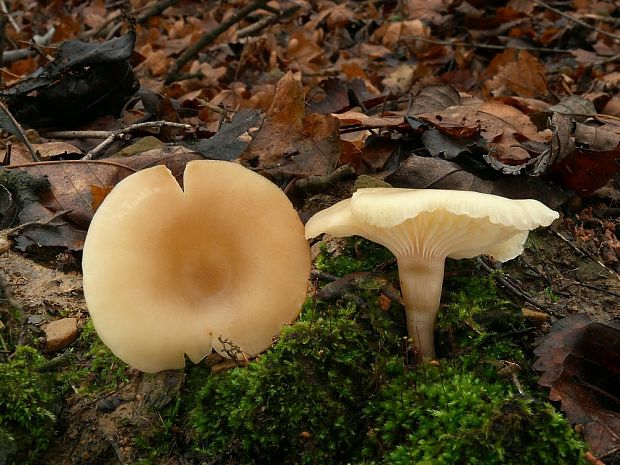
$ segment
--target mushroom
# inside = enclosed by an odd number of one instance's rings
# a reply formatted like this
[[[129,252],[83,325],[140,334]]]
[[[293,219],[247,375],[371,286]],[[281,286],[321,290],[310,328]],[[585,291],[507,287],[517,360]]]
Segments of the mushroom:
[[[529,230],[551,224],[559,215],[536,200],[513,200],[493,195],[464,191],[387,188],[367,188],[358,190],[350,199],[343,200],[311,217],[305,227],[306,239],[325,233],[340,237],[359,235],[387,247],[397,258],[401,288],[406,312],[408,333],[418,357],[429,360],[435,358],[434,329],[441,296],[445,257],[457,259],[487,254],[503,262],[522,254]]]
[[[232,346],[252,357],[268,348],[282,325],[292,322],[298,315],[306,296],[311,264],[309,246],[304,236],[302,223],[286,195],[275,185],[263,177],[235,163],[220,161],[192,161],[185,166],[183,191],[167,167],[158,166],[140,171],[121,181],[106,198],[93,217],[83,250],[83,283],[85,298],[95,328],[102,341],[125,363],[146,372],[183,368],[186,353],[195,364],[213,350],[226,357]]]

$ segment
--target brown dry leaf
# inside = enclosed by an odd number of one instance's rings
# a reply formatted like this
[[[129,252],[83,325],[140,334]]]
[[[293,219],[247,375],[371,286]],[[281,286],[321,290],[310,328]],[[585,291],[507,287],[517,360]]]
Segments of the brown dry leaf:
[[[298,63],[302,70],[308,72],[317,71],[319,67],[318,63],[324,54],[323,50],[311,36],[309,32],[303,29],[299,29],[292,34],[289,40],[285,56],[287,61],[294,61]]]
[[[353,125],[365,128],[394,128],[402,124],[404,120],[402,116],[394,116],[372,117],[356,111],[347,111],[347,112],[331,115],[336,118],[337,118],[342,126]]]
[[[415,65],[409,64],[400,64],[385,78],[382,80],[382,84],[393,94],[404,94],[409,90],[413,82],[414,78]]]
[[[526,175],[512,176],[505,176],[493,181],[482,179],[467,171],[459,164],[444,159],[412,155],[399,165],[397,170],[384,179],[394,187],[400,187],[420,189],[427,188],[457,190],[472,191],[492,194],[514,199],[525,199],[530,198],[538,200],[551,208],[557,208],[572,196],[572,192],[562,190],[555,186],[551,186],[539,178]]]
[[[373,33],[374,38],[379,38],[382,44],[389,49],[393,49],[396,45],[403,37],[412,36],[429,36],[430,28],[419,19],[396,22],[386,22]]]
[[[339,120],[330,115],[311,114],[305,115],[304,92],[300,81],[294,78],[293,73],[289,72],[278,82],[272,103],[259,129],[253,136],[252,140],[240,159],[253,165],[265,174],[298,176],[325,175],[333,169],[340,155]]]
[[[620,117],[620,96],[614,95],[607,103],[603,109],[602,113],[611,116]]]
[[[147,69],[151,75],[156,77],[163,76],[168,70],[171,61],[168,57],[166,53],[162,50],[153,51],[150,44],[145,49],[140,52],[148,58],[141,63],[140,67]]]
[[[39,144],[33,144],[34,149],[38,152],[39,157],[43,160],[46,160],[58,156],[72,154],[80,154],[83,152],[73,145],[69,143],[62,141],[52,141],[48,142]]]
[[[77,226],[83,229],[87,229],[93,214],[93,201],[91,193],[91,186],[109,187],[114,185],[122,179],[135,171],[135,170],[111,161],[83,161],[55,161],[36,163],[9,168],[23,171],[34,176],[45,176],[49,182],[51,188],[40,196],[40,204],[52,213],[67,211],[66,217]]]
[[[547,83],[545,75],[545,68],[538,59],[526,51],[517,51],[513,49],[509,49],[500,54],[496,55],[489,65],[487,73],[493,77],[485,82],[484,88],[487,93],[494,96],[515,94],[524,97],[536,97],[545,94],[547,90]]]
[[[538,132],[537,128],[528,117],[516,108],[496,100],[488,100],[482,102],[464,106],[453,106],[440,111],[419,114],[417,117],[427,122],[440,131],[454,137],[468,139],[479,131],[481,136],[485,139],[490,150],[490,155],[501,163],[509,165],[521,165],[531,158],[529,153],[521,144],[528,141],[547,143],[551,135],[547,132]]]
[[[445,110],[450,107],[461,105],[461,99],[459,94],[454,87],[447,85],[429,85],[422,88],[414,97],[409,114],[414,115]]]
[[[607,325],[591,321],[586,314],[578,314],[563,319],[554,325],[551,332],[545,336],[534,353],[539,357],[533,367],[541,373],[539,385],[550,388],[549,398],[554,401],[559,401],[569,420],[583,426],[584,436],[595,455],[602,457],[620,447],[620,401],[617,396],[620,373],[620,328],[616,325]]]

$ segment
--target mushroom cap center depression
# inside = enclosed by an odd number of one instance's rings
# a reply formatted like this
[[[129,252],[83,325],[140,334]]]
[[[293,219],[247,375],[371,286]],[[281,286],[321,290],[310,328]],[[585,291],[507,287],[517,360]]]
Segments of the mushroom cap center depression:
[[[216,218],[196,215],[188,212],[176,220],[166,228],[158,232],[152,240],[155,249],[166,252],[153,255],[153,265],[146,270],[144,278],[144,285],[158,294],[157,298],[162,302],[176,303],[180,299],[191,308],[201,311],[207,306],[222,298],[222,293],[233,292],[235,287],[242,288],[248,268],[244,263],[246,245],[240,236],[240,232],[226,222],[226,218]],[[178,292],[170,292],[171,288]]]

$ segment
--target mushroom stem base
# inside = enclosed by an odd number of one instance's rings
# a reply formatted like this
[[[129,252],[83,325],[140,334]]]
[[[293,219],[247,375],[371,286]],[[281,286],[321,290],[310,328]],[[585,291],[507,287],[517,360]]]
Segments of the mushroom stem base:
[[[398,257],[398,263],[401,291],[405,305],[408,334],[413,341],[413,345],[418,357],[424,360],[429,360],[436,358],[434,343],[434,330],[441,297],[444,272],[444,258],[429,258],[416,256]]]

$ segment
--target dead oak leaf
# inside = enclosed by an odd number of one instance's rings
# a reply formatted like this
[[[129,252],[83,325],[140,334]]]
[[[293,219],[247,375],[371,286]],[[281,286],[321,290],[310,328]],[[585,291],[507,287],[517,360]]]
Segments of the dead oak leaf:
[[[541,373],[539,385],[550,388],[549,398],[554,401],[559,401],[570,422],[582,425],[585,438],[595,455],[602,456],[617,451],[620,446],[620,414],[617,410],[620,406],[617,396],[618,378],[620,374],[620,329],[617,325],[594,322],[585,314],[576,314],[559,321],[553,327],[550,333],[545,336],[539,346],[534,352],[539,357],[533,367]]]
[[[535,57],[526,51],[517,51],[513,49],[508,49],[500,54],[496,55],[489,65],[488,71],[484,74],[494,76],[485,82],[484,88],[487,93],[494,96],[515,94],[524,97],[536,97],[544,94],[547,89],[547,83],[545,75],[545,68],[541,62]]]
[[[417,117],[429,123],[441,132],[453,137],[470,138],[478,132],[486,141],[489,148],[490,155],[501,163],[509,165],[521,165],[532,157],[522,144],[529,141],[547,143],[550,136],[547,131],[539,132],[536,127],[526,115],[518,109],[495,100],[488,100],[469,105],[453,106],[440,111],[418,114]]]
[[[340,155],[339,120],[330,115],[305,114],[304,91],[301,83],[289,72],[278,82],[272,103],[258,131],[253,135],[252,140],[240,158],[265,174],[276,176],[280,175],[297,176],[325,175],[333,169]]]

